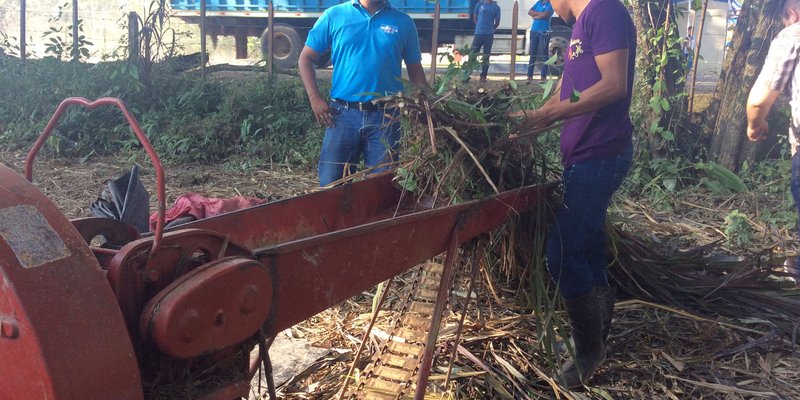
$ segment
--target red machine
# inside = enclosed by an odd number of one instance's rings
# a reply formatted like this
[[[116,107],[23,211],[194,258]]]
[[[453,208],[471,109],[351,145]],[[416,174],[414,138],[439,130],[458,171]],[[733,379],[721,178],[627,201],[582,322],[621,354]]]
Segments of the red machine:
[[[65,400],[102,399],[129,400],[172,398],[229,399],[246,397],[259,362],[269,363],[265,350],[257,360],[250,360],[251,351],[260,344],[265,349],[277,333],[447,250],[453,255],[458,245],[494,228],[512,214],[538,205],[553,185],[524,187],[478,201],[421,211],[410,196],[393,185],[391,174],[379,175],[363,181],[190,223],[164,230],[165,195],[163,167],[135,119],[118,99],[105,98],[92,102],[74,97],[62,103],[26,159],[25,178],[0,164],[0,390],[0,399],[46,399]],[[34,157],[68,106],[76,104],[86,106],[114,105],[120,109],[151,158],[156,175],[159,219],[155,233],[139,236],[131,226],[110,219],[88,218],[70,221],[31,183]],[[89,244],[100,235],[108,244],[98,248]],[[450,255],[444,269],[453,268]],[[428,374],[420,374],[422,388]]]

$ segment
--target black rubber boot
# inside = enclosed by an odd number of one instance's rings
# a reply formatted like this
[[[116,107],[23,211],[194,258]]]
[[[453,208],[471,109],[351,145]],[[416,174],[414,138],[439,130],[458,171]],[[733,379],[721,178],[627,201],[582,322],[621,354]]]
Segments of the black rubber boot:
[[[613,318],[613,314],[615,302],[615,291],[609,287],[594,287],[592,293],[600,307],[601,319],[601,327],[603,342],[607,344],[607,342]],[[559,354],[567,353],[568,351],[567,343],[563,341],[557,343],[556,348]],[[575,344],[573,339],[569,337],[569,346],[574,348]]]
[[[601,327],[603,342],[606,343],[608,338],[612,322],[615,302],[615,291],[609,287],[594,287],[593,290],[596,300],[600,306],[601,322]]]
[[[574,349],[575,353],[574,358],[565,362],[557,379],[564,386],[568,388],[577,388],[587,383],[598,368],[605,361],[606,355],[605,344],[603,338],[603,332],[601,308],[596,298],[596,293],[592,291],[586,295],[571,299],[564,300],[572,331],[572,338],[575,344]]]

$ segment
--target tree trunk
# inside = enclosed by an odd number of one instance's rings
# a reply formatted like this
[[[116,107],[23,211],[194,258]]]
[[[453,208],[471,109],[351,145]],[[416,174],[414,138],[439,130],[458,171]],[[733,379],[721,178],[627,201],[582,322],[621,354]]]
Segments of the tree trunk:
[[[745,160],[752,161],[773,144],[762,142],[755,143],[748,140],[746,134],[747,123],[746,116],[746,104],[747,98],[767,54],[771,40],[783,26],[780,17],[783,0],[747,0],[740,12],[733,36],[733,45],[726,55],[714,96],[705,114],[702,128],[703,136],[710,139],[710,159],[734,171],[738,170]]]
[[[651,125],[656,124],[664,130],[675,132],[670,127],[681,123],[675,117],[681,118],[683,107],[672,104],[669,112],[653,109],[649,102],[655,97],[669,98],[685,89],[681,79],[684,70],[681,58],[675,57],[668,57],[666,66],[658,67],[665,52],[677,50],[677,46],[668,46],[667,42],[675,42],[679,36],[676,27],[676,14],[674,8],[669,6],[669,0],[639,0],[632,3],[634,24],[637,31],[637,46],[636,69],[637,77],[634,82],[634,98],[639,100],[632,105],[631,113],[636,124],[635,131],[641,133],[639,139],[648,149],[648,154],[655,156],[665,156],[666,140],[661,134],[652,130]],[[666,85],[664,91],[655,86],[657,80],[662,80]],[[657,41],[651,39],[661,31],[661,39]]]

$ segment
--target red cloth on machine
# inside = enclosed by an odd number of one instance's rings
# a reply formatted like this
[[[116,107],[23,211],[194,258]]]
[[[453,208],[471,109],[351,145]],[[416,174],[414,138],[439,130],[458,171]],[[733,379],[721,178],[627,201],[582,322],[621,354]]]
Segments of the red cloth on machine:
[[[195,193],[187,193],[180,196],[176,199],[174,204],[165,214],[165,224],[183,217],[191,216],[197,219],[201,219],[258,205],[267,202],[264,199],[250,198],[239,196],[225,199],[211,198]],[[149,219],[150,230],[155,232],[157,219],[157,212],[152,214]]]

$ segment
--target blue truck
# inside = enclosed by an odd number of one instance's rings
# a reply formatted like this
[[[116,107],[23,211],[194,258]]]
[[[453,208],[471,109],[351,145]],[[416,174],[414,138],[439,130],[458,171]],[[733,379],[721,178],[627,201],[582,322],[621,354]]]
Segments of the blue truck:
[[[268,0],[206,0],[206,32],[213,37],[222,36],[233,36],[237,58],[247,58],[248,37],[259,37],[262,54],[270,54],[267,44]],[[274,63],[281,68],[291,68],[295,66],[308,32],[325,9],[347,0],[273,0],[274,16]],[[440,21],[438,39],[439,45],[469,43],[474,28],[472,13],[478,0],[440,0]],[[392,6],[410,15],[417,26],[423,53],[431,53],[434,8],[436,3],[425,0],[392,0]],[[502,19],[495,38],[494,53],[504,53],[509,51],[512,31],[512,15],[513,1],[500,0]],[[200,24],[200,0],[171,0],[172,15],[192,24]],[[519,54],[527,51],[526,31],[531,22],[526,13],[536,0],[522,0],[519,4],[518,42],[517,47]],[[550,47],[551,54],[562,54],[568,43],[570,31],[558,18],[554,18]],[[328,60],[323,56],[320,62],[324,66]]]

